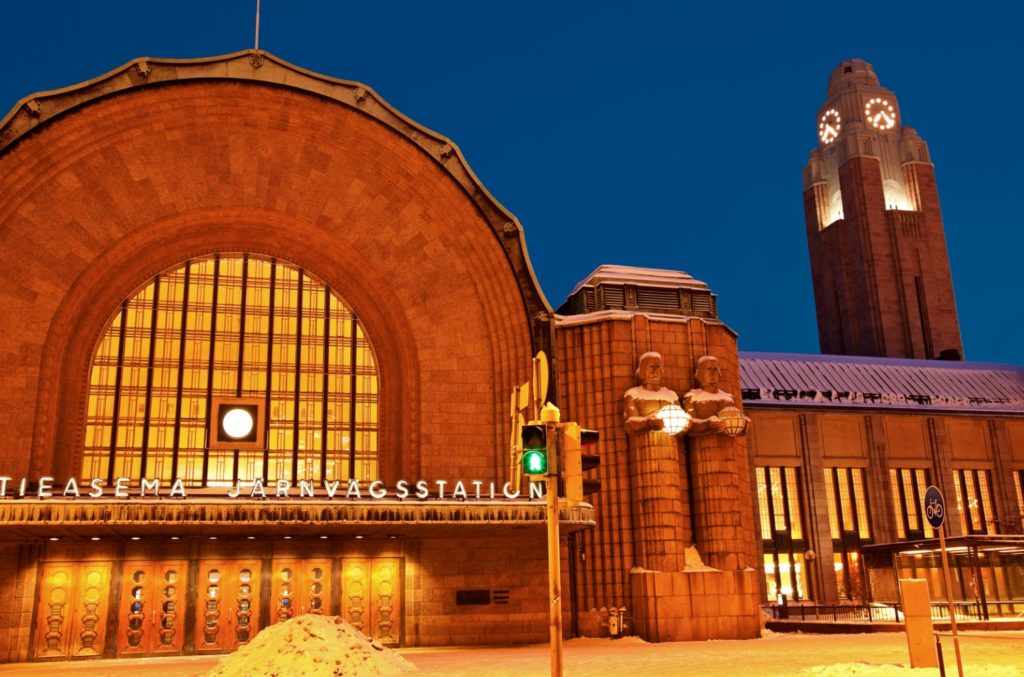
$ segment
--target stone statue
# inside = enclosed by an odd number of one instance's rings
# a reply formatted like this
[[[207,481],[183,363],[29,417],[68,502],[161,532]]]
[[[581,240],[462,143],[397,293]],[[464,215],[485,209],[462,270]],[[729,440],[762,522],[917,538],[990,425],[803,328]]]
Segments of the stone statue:
[[[734,397],[718,388],[721,372],[718,360],[712,356],[705,355],[698,360],[695,375],[695,387],[684,394],[684,407],[693,419],[687,450],[689,462],[694,523],[694,540],[697,548],[711,567],[722,570],[738,570],[757,564],[756,539],[750,513],[743,510],[750,502],[746,445],[738,438],[746,432],[750,422],[735,405]]]
[[[679,396],[672,390],[662,386],[663,370],[662,355],[649,351],[640,357],[636,375],[640,385],[631,388],[624,394],[623,409],[626,429],[629,435],[629,476],[632,498],[633,523],[636,529],[634,545],[635,566],[654,571],[680,571],[684,569],[686,547],[692,543],[689,512],[689,489],[685,462],[681,462],[679,438],[665,431],[666,423],[657,413],[669,404],[679,407]],[[679,417],[686,418],[679,410]]]
[[[683,407],[693,419],[693,424],[689,434],[696,435],[724,433],[732,436],[745,434],[750,422],[735,406],[735,402],[732,395],[718,388],[721,371],[716,356],[705,355],[698,359],[695,375],[696,387],[684,394]]]
[[[662,356],[656,352],[647,352],[640,357],[636,375],[641,384],[630,389],[624,394],[624,413],[626,430],[632,435],[649,431],[661,431],[664,427],[664,422],[656,413],[666,405],[679,405],[678,395],[673,391],[661,385],[663,375]]]

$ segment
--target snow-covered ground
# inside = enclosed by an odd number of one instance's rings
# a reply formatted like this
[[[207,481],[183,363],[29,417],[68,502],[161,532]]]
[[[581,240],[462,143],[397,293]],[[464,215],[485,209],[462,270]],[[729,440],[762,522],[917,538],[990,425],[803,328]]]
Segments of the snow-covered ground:
[[[565,643],[565,677],[645,677],[722,676],[757,677],[778,675],[837,676],[904,675],[908,677],[938,677],[938,670],[910,670],[905,637],[901,632],[869,635],[829,635],[773,634],[759,640],[647,644],[638,639],[576,639]],[[408,677],[541,677],[549,674],[548,646],[536,645],[524,647],[447,649],[407,649],[400,652],[419,669]],[[0,665],[0,673],[35,675],[75,675],[198,677],[212,669],[219,657],[185,657],[179,658]],[[1024,677],[1024,632],[997,632],[961,636],[966,677]],[[947,675],[956,676],[955,657],[950,637],[943,638]]]
[[[855,675],[906,675],[910,677],[938,677],[939,670],[910,669],[905,635],[901,632],[869,635],[829,635],[773,634],[759,640],[647,644],[637,638],[616,640],[578,639],[567,642],[565,652],[565,674],[569,677],[666,677],[699,676],[758,677],[772,675],[815,675],[823,677]],[[542,676],[549,674],[547,646],[450,652],[409,650],[403,654],[417,666],[422,677],[459,677],[473,675],[492,677]],[[988,633],[983,637],[961,637],[966,677],[1024,677],[1024,633]],[[955,656],[951,639],[943,638],[947,675],[956,676]]]

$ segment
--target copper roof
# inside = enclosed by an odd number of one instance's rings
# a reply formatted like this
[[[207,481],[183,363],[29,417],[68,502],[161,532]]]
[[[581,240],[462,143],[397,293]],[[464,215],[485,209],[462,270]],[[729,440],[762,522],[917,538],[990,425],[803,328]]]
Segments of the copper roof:
[[[870,357],[749,352],[740,352],[740,369],[744,403],[782,403],[807,406],[854,406],[999,411],[1024,414],[1024,367],[989,363],[901,359]]]

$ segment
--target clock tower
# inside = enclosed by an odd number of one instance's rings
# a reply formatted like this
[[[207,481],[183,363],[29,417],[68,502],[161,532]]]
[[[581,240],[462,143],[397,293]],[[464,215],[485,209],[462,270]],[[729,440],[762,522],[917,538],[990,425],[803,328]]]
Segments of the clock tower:
[[[962,359],[963,353],[944,232],[933,168],[927,146],[913,128],[904,125],[895,94],[881,86],[871,65],[860,59],[843,61],[830,75],[827,98],[816,114],[815,127],[818,142],[804,170],[804,205],[820,341],[822,353],[928,359]]]

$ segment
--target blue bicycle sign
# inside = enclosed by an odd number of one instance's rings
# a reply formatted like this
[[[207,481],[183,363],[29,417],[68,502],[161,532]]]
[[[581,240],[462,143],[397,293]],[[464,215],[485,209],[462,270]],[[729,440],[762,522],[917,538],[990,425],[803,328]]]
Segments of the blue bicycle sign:
[[[924,499],[924,510],[927,521],[934,529],[938,529],[943,525],[945,512],[944,505],[944,499],[940,490],[934,486],[929,486],[926,491]]]

